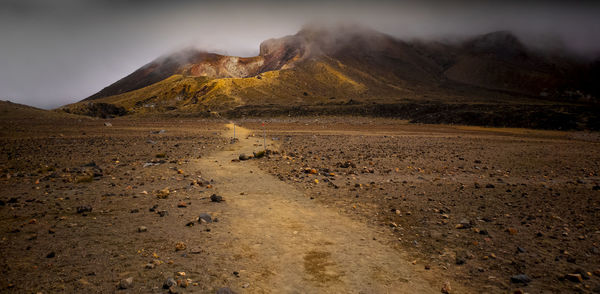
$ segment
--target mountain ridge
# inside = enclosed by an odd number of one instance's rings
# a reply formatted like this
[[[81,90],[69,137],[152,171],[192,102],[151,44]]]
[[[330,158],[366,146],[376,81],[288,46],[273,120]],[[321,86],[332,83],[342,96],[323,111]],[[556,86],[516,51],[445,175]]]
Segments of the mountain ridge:
[[[403,40],[366,28],[355,26],[343,26],[334,28],[306,27],[293,35],[266,40],[260,44],[258,56],[249,57],[227,56],[189,48],[169,55],[162,56],[84,100],[61,108],[68,112],[93,115],[91,103],[104,105],[102,109],[116,109],[121,114],[229,112],[248,105],[279,107],[314,105],[345,105],[349,103],[386,104],[422,102],[451,103],[549,104],[556,103],[597,103],[597,97],[586,91],[591,83],[583,83],[592,67],[577,59],[540,52],[529,48],[510,32],[499,31],[472,37],[456,44],[435,41]]]

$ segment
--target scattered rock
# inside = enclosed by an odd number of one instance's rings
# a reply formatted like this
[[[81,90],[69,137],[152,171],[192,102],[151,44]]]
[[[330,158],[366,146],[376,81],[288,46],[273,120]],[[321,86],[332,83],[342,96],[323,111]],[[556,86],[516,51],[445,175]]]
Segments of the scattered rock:
[[[217,194],[212,194],[210,197],[210,198],[212,202],[216,202],[218,203],[224,201],[222,196],[216,195]]]
[[[210,215],[206,213],[201,213],[199,216],[198,222],[203,223],[203,222],[208,223],[212,223],[212,219],[211,215]]]
[[[177,242],[175,246],[175,250],[178,251],[182,251],[186,249],[186,246],[184,242]]]
[[[77,209],[77,213],[82,214],[82,213],[91,212],[93,207],[85,205],[87,206],[79,206],[75,209]]]
[[[189,280],[191,279],[184,279],[176,281],[178,282],[178,286],[182,288],[186,288],[188,287],[190,283]]]
[[[253,154],[255,159],[256,158],[258,159],[264,157],[266,152],[263,150],[264,151],[254,152]]]
[[[147,232],[147,227],[143,226],[139,226],[141,227],[138,227],[138,232]]]
[[[446,281],[443,285],[441,289],[441,293],[445,294],[449,294],[452,293],[451,286],[449,281]]]
[[[519,275],[515,275],[510,278],[511,283],[521,283],[526,284],[530,282],[531,282],[531,280],[527,275],[523,274],[517,274]]]
[[[163,282],[163,287],[164,289],[168,289],[177,285],[177,282],[172,277],[168,277],[164,283]]]
[[[128,289],[132,287],[133,285],[133,277],[129,277],[125,279],[124,279],[119,282],[119,289]]]
[[[170,192],[169,188],[165,188],[156,192],[156,195],[158,199],[165,199],[169,197]]]
[[[569,280],[570,281],[575,283],[579,283],[583,282],[583,279],[581,274],[580,274],[572,273],[574,274],[569,274],[565,275],[565,279]]]
[[[455,227],[457,229],[466,229],[471,227],[472,226],[470,221],[466,219],[462,219]]]
[[[577,273],[581,275],[584,281],[585,280],[589,280],[591,277],[592,273],[588,272],[584,271],[586,270],[581,269],[577,269],[576,272]]]

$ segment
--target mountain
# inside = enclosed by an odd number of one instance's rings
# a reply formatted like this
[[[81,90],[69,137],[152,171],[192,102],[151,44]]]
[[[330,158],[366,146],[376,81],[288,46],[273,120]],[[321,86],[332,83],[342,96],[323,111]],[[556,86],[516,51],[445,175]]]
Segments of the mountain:
[[[7,121],[20,121],[42,119],[62,119],[76,116],[68,115],[62,112],[51,111],[37,108],[31,106],[15,103],[7,100],[5,101],[0,100],[0,121],[6,122]]]
[[[530,49],[510,32],[502,31],[476,36],[459,43],[447,43],[435,41],[403,40],[366,28],[357,26],[306,27],[294,35],[264,41],[260,46],[259,55],[247,58],[221,55],[194,49],[188,49],[158,58],[129,75],[80,102],[62,107],[65,112],[95,115],[98,108],[102,116],[111,115],[164,113],[197,115],[212,112],[233,115],[241,113],[252,114],[252,108],[275,112],[293,107],[329,106],[331,111],[353,105],[383,105],[403,103],[534,105],[554,105],[558,103],[597,103],[597,88],[591,75],[598,68],[583,59]]]

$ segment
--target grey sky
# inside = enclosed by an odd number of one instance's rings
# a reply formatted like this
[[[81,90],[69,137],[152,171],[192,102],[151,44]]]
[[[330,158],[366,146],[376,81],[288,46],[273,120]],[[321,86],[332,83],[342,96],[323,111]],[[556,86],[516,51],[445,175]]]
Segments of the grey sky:
[[[419,38],[458,37],[504,29],[513,30],[527,43],[538,46],[557,43],[549,40],[559,39],[570,49],[590,57],[600,53],[600,6],[591,1],[560,2],[524,1],[375,1],[201,1],[181,0],[161,1],[119,0],[0,0],[0,99],[47,108],[81,100],[126,75],[159,56],[183,47],[191,46],[226,54],[246,56],[256,55],[261,41],[294,33],[307,23],[357,22],[401,38]]]

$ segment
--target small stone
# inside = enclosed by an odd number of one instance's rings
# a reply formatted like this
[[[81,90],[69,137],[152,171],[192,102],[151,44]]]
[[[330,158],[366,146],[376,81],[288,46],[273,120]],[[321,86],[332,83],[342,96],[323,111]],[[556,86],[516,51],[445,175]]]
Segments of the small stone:
[[[496,187],[492,184],[488,184],[487,183],[486,188],[494,188]]]
[[[517,229],[510,227],[505,230],[505,231],[509,233],[510,235],[514,235],[517,234]]]
[[[178,282],[178,286],[182,288],[187,288],[189,285],[189,281],[188,283],[187,279],[184,279],[176,281]]]
[[[172,287],[177,285],[176,281],[171,277],[168,277],[164,283],[163,282],[163,287],[164,289],[168,289]]]
[[[240,159],[238,160],[244,161],[250,159],[247,155],[242,153],[243,154],[240,154],[238,158]]]
[[[587,272],[581,268],[576,270],[576,273],[580,274],[582,276],[583,280],[588,280],[590,279],[592,274],[591,272]]]
[[[168,215],[168,211],[164,210],[160,210],[162,211],[158,211],[158,213],[160,217],[164,217],[164,216]]]
[[[109,122],[104,122],[104,126],[108,127],[112,127],[112,124]]]
[[[173,286],[168,289],[169,290],[168,293],[171,294],[177,294],[178,292],[178,290]]]
[[[575,283],[579,283],[583,282],[583,279],[581,274],[567,274],[566,276],[565,274],[565,279],[566,279],[570,281]]]
[[[521,283],[526,284],[530,282],[531,282],[531,280],[527,275],[523,274],[518,274],[520,275],[515,275],[510,278],[511,283]]]
[[[455,227],[457,229],[466,229],[471,227],[472,226],[470,221],[466,219],[462,219]]]
[[[201,223],[212,223],[213,221],[211,215],[210,215],[206,213],[201,213],[199,216],[198,221]]]
[[[177,206],[180,208],[186,208],[187,206],[187,205],[184,201],[180,201]]]
[[[119,282],[119,289],[128,289],[132,287],[133,285],[133,277],[129,277],[125,279],[124,279]]]
[[[138,227],[138,232],[145,232],[147,231],[147,227],[143,226],[139,226],[141,227]]]
[[[75,209],[77,209],[77,213],[82,214],[82,213],[91,212],[93,207],[85,205],[87,206],[79,206]]]
[[[216,202],[218,203],[224,201],[222,196],[216,195],[217,194],[212,194],[210,197],[210,198],[212,202]]]
[[[164,199],[168,198],[169,194],[170,194],[170,190],[167,188],[160,190],[156,192],[156,195],[158,199]]]
[[[248,288],[250,285],[250,283],[245,283],[240,286],[243,288]]]
[[[46,258],[54,258],[56,254],[54,253],[56,252],[51,252],[47,254]]]
[[[181,242],[177,242],[175,246],[175,250],[177,251],[181,251],[186,249],[186,247],[185,243]]]
[[[153,269],[157,266],[153,263],[149,263],[145,265],[145,268],[148,269]]]
[[[449,294],[452,293],[451,286],[449,281],[446,281],[443,285],[441,289],[441,293],[445,294]]]

